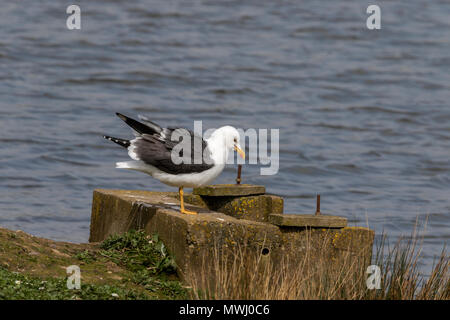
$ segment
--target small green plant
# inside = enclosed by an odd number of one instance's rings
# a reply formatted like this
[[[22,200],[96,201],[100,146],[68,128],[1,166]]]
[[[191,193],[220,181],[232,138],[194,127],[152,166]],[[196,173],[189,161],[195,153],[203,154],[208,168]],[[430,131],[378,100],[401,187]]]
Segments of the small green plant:
[[[101,244],[101,249],[100,254],[105,257],[133,272],[129,280],[138,285],[144,286],[148,291],[157,291],[171,298],[186,298],[186,291],[178,280],[170,280],[176,278],[176,265],[172,256],[168,253],[166,248],[157,235],[148,235],[142,230],[138,231],[133,230],[121,235],[112,235]]]
[[[143,231],[138,231],[132,230],[122,235],[112,235],[101,244],[101,254],[106,257],[119,264],[126,266],[129,270],[134,271],[148,270],[153,274],[173,274],[176,270],[176,265],[173,257],[169,255],[164,245],[159,239],[158,235],[149,236]]]
[[[76,254],[75,257],[76,258],[81,261],[85,262],[86,263],[90,263],[96,260],[96,258],[94,254],[87,249],[83,251]]]

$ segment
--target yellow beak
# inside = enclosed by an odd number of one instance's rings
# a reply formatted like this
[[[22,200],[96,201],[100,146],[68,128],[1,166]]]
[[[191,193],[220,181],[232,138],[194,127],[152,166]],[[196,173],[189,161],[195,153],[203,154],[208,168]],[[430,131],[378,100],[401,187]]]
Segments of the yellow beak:
[[[235,144],[234,148],[236,152],[238,152],[239,155],[244,159],[245,159],[245,153],[241,148],[236,145]]]

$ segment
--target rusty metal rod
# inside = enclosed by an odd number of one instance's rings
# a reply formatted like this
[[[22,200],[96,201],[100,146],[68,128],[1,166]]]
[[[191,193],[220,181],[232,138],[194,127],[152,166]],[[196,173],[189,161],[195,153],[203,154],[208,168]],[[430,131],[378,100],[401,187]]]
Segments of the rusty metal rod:
[[[321,214],[320,209],[320,194],[317,195],[316,206],[316,210],[315,215],[319,215]]]
[[[238,184],[238,186],[241,182],[241,176],[242,166],[240,163],[238,166],[238,172],[236,180],[236,184]]]

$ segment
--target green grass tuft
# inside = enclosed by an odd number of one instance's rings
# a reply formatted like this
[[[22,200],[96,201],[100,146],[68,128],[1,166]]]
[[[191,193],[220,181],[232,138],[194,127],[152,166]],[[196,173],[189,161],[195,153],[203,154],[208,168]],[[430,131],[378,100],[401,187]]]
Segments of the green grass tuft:
[[[158,292],[167,298],[176,299],[183,299],[187,297],[186,291],[176,277],[176,265],[174,259],[167,251],[166,247],[159,239],[158,235],[149,236],[142,230],[138,231],[132,230],[124,234],[111,236],[102,243],[100,254],[119,265],[124,267],[132,272],[132,276],[127,280],[131,281],[137,285],[143,286],[148,290],[152,292]]]
[[[164,244],[159,239],[157,235],[150,236],[146,235],[144,231],[136,231],[132,230],[122,235],[114,235],[105,240],[101,245],[102,250],[100,254],[110,259],[114,262],[127,268],[132,271],[141,271],[146,270],[155,275],[160,274],[174,274],[176,270],[176,265],[173,257],[169,255]]]

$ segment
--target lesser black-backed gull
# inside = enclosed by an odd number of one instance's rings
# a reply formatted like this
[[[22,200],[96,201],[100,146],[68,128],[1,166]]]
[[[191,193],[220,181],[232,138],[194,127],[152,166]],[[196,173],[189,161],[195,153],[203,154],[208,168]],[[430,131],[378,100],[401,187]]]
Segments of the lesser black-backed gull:
[[[131,140],[116,138],[109,136],[104,136],[104,138],[114,142],[128,150],[128,154],[134,161],[117,162],[115,167],[140,171],[148,174],[167,185],[179,187],[180,205],[180,212],[186,214],[196,214],[196,212],[186,210],[184,206],[183,187],[196,187],[206,185],[213,181],[223,170],[230,151],[236,150],[241,157],[245,159],[245,154],[241,148],[239,132],[232,126],[224,126],[214,131],[209,138],[205,140],[189,130],[180,128],[163,128],[146,118],[140,116],[140,122],[116,112],[119,117],[135,131],[135,138]],[[191,137],[191,150],[190,161],[175,164],[172,159],[172,153],[179,141],[172,141],[172,136],[175,131],[180,130]]]

